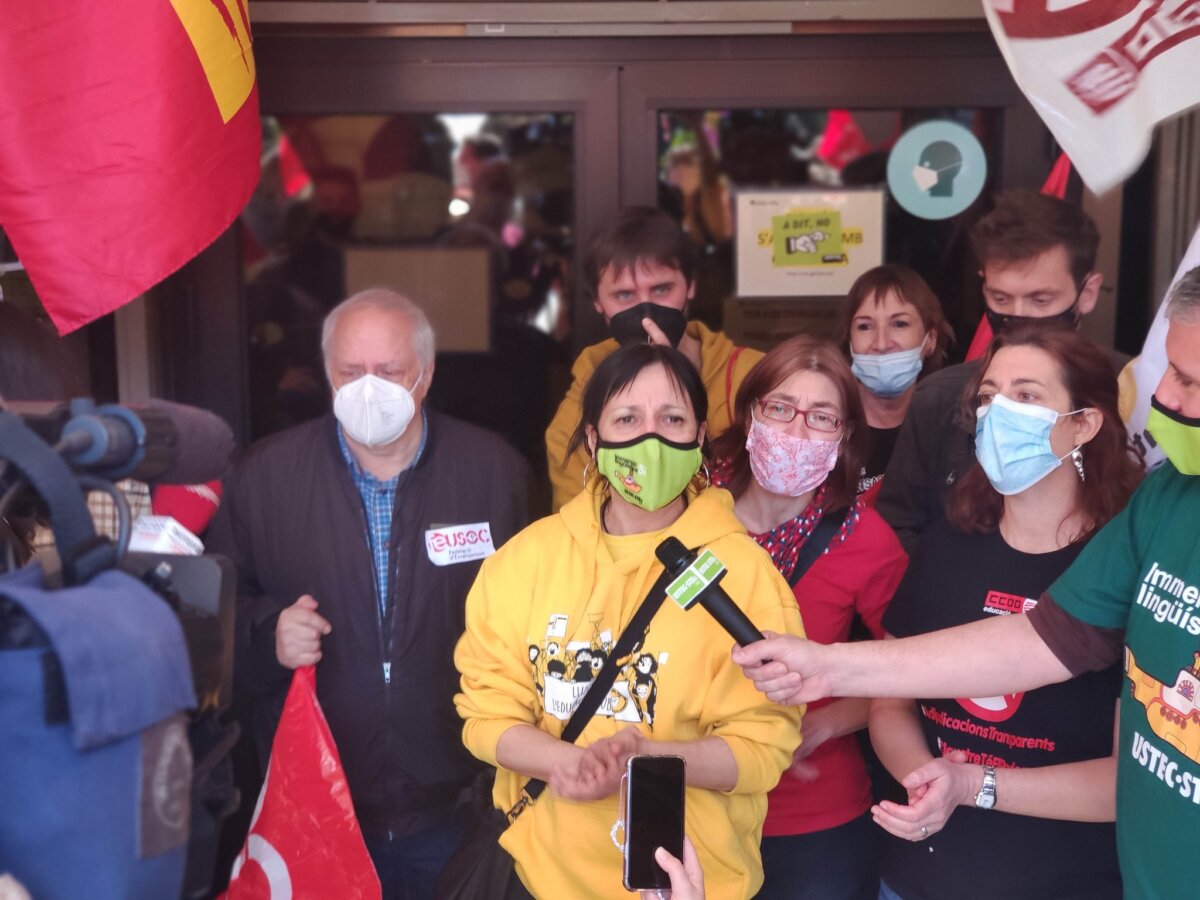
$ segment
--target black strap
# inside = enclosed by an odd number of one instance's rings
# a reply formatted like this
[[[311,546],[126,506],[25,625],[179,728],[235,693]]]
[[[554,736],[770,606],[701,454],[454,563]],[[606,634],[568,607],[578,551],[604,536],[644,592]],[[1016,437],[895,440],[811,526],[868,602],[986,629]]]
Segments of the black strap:
[[[665,600],[667,587],[673,579],[672,574],[664,570],[646,595],[633,617],[622,632],[600,671],[572,715],[561,735],[561,739],[572,744],[582,732],[608,694],[616,678],[620,665],[619,661],[628,657],[636,643],[642,639],[652,618]],[[535,800],[547,785],[542,779],[531,779],[523,789],[529,800]],[[524,805],[522,800],[509,813],[510,820],[520,812]]]
[[[96,535],[86,500],[74,475],[58,454],[16,416],[7,412],[0,412],[0,458],[7,460],[24,476],[49,509],[51,526],[62,565],[64,583],[71,584],[87,582],[96,573],[115,564],[115,551],[110,541]]]
[[[787,580],[790,587],[794,588],[811,566],[827,548],[844,523],[850,512],[850,506],[824,515],[814,528],[808,539],[799,550],[795,567]]]

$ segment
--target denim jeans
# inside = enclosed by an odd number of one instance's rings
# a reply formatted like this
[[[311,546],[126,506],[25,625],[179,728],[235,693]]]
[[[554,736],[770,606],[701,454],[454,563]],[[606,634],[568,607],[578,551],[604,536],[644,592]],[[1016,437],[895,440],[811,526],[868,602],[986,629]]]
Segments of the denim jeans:
[[[808,834],[763,838],[761,846],[764,871],[764,885],[757,897],[761,900],[876,900],[878,889],[876,830],[868,812],[840,826]]]
[[[365,837],[365,842],[382,885],[382,900],[428,900],[433,896],[435,884],[447,861],[458,848],[462,838],[461,828],[455,824],[393,840]]]

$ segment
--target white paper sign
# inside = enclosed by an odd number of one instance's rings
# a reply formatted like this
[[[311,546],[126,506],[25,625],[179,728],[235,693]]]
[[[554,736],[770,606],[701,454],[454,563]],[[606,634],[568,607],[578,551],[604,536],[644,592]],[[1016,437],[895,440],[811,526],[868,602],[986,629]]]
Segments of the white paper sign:
[[[204,550],[203,542],[171,516],[145,515],[137,518],[133,523],[129,545],[129,549],[136,552],[143,552],[195,556],[201,555]]]
[[[481,559],[491,555],[495,552],[489,523],[483,522],[474,524],[442,526],[425,531],[425,539],[429,560],[438,566],[446,566]]]
[[[806,296],[834,297],[844,295],[859,275],[883,261],[884,191],[872,190],[839,190],[793,189],[789,190],[740,190],[735,196],[737,296],[741,297]]]

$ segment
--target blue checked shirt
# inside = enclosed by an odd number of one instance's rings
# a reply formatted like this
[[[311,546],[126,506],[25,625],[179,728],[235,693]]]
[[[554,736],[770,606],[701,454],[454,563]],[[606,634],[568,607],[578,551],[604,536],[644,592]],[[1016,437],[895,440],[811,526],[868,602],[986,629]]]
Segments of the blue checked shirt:
[[[385,614],[389,587],[388,544],[399,476],[383,481],[362,470],[350,450],[340,427],[337,427],[338,442],[343,456],[360,495],[368,527],[368,537],[375,570],[375,576],[381,617]],[[416,454],[410,466],[415,466],[424,452],[428,435],[427,419],[422,407],[422,437]]]

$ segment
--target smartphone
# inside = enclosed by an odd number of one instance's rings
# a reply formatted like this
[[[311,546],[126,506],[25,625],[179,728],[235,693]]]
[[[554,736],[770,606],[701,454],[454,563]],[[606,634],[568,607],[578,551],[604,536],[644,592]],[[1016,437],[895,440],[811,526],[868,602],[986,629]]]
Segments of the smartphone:
[[[655,849],[663,847],[678,859],[683,855],[685,785],[685,763],[682,757],[638,755],[628,759],[625,792],[624,887],[632,891],[670,888],[670,878],[654,859]]]

